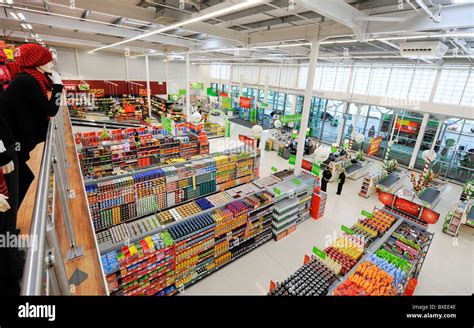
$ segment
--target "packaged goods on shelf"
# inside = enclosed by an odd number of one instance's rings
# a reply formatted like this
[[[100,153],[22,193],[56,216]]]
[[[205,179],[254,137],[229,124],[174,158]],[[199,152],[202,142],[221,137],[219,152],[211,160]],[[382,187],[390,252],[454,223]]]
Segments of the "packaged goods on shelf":
[[[186,216],[190,213],[197,213],[203,209],[198,204],[192,204],[177,208],[172,215],[161,214],[163,210],[217,191],[227,189],[225,185],[216,185],[215,176],[222,172],[219,163],[234,163],[235,155],[230,154],[195,160],[135,173],[128,176],[113,178],[105,181],[91,182],[86,185],[86,191],[94,225],[96,231],[161,211],[157,219],[164,224],[180,219],[183,215]],[[229,176],[230,186],[234,186],[238,183],[235,177],[235,171]],[[214,201],[218,201],[218,195]],[[254,156],[249,158],[254,160]],[[249,162],[250,166],[254,166]]]
[[[139,142],[136,141],[132,133],[125,134],[125,132],[119,131],[113,134],[114,140],[101,141],[102,139],[98,137],[92,145],[82,137],[82,147],[78,154],[80,161],[82,172],[85,177],[93,179],[118,174],[126,170],[130,171],[137,168],[153,166],[165,165],[171,161],[179,159],[181,160],[190,158],[197,155],[205,155],[209,153],[208,145],[202,146],[198,136],[191,134],[180,136],[167,136],[162,134],[163,130],[154,129],[152,133],[145,131],[139,133]],[[83,135],[90,139],[87,133]],[[79,134],[77,138],[81,138]]]
[[[310,261],[301,267],[293,274],[282,282],[281,283],[277,283],[276,288],[270,291],[269,295],[274,296],[322,296],[327,294],[329,287],[338,279],[331,268],[330,268],[318,258],[312,257]]]
[[[236,187],[231,190],[218,193],[182,205],[120,226],[121,236],[114,241],[125,238],[133,242],[128,246],[121,242],[110,244],[109,238],[101,233],[101,240],[108,240],[108,245],[99,245],[107,256],[104,260],[104,268],[107,267],[106,278],[109,283],[109,289],[113,295],[168,295],[169,287],[173,293],[191,284],[268,241],[273,236],[271,225],[274,213],[275,196],[271,187],[262,191],[254,182],[247,185]],[[162,234],[166,234],[168,242],[164,247],[173,246],[169,253],[159,252],[147,242],[154,236],[159,236],[163,239]],[[302,183],[294,185],[300,187],[304,184],[316,184],[313,178],[300,177]],[[121,275],[111,270],[118,265],[113,263],[114,252],[120,267]],[[220,157],[221,163],[233,160]],[[288,187],[288,182],[278,182]],[[128,280],[129,275],[133,277]],[[280,201],[285,199],[280,197]]]

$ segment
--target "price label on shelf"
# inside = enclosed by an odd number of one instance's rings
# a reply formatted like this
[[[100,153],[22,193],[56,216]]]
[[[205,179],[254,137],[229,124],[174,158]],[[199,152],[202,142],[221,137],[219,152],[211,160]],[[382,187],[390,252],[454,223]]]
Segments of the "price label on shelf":
[[[351,235],[355,234],[353,233],[355,232],[351,229],[343,225],[341,226],[341,230]]]
[[[362,210],[361,213],[362,215],[370,219],[373,218],[373,214],[364,210]]]
[[[293,179],[293,181],[296,185],[300,186],[301,185],[301,181],[298,179]]]
[[[313,247],[312,252],[313,250],[313,253],[322,259],[326,259],[326,255],[327,256],[325,252],[316,247]]]
[[[273,190],[278,197],[281,193],[281,192],[278,188],[274,187],[276,188],[273,188]]]

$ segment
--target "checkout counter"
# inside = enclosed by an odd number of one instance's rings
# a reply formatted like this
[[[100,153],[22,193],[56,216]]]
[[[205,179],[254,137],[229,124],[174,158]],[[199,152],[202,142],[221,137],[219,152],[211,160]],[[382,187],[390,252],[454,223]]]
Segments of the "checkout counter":
[[[385,192],[394,193],[401,188],[402,188],[405,181],[406,175],[401,172],[402,171],[396,170],[395,171],[389,172],[377,181],[375,184],[377,188]]]
[[[430,186],[424,189],[420,194],[416,195],[416,197],[419,203],[424,206],[428,208],[434,208],[439,201],[442,193],[446,187],[446,183],[444,182],[432,182]]]
[[[346,175],[349,179],[356,180],[364,176],[369,173],[374,163],[374,161],[369,159],[362,160],[353,160],[355,159],[351,160],[349,165],[345,167],[346,173]]]

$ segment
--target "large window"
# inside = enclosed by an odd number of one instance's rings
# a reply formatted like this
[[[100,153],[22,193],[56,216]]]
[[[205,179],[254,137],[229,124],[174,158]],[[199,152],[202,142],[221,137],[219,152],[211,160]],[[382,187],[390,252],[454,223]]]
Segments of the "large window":
[[[438,156],[433,166],[434,171],[445,177],[456,180],[463,183],[474,178],[474,121],[455,118],[450,118],[443,122],[442,131],[435,147]]]
[[[445,66],[442,70],[438,85],[434,99],[435,102],[443,103],[458,104],[460,103],[464,93],[467,85],[470,70],[464,68]],[[470,91],[472,96],[472,89],[471,91]]]
[[[328,143],[333,143],[337,141],[338,130],[338,126],[343,123],[343,102],[334,100],[327,100],[326,110],[321,117],[322,123],[322,134],[321,141]]]

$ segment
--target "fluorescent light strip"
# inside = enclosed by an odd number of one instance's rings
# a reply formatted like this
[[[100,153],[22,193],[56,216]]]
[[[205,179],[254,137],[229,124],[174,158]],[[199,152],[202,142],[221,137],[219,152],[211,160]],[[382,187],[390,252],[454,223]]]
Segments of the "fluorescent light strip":
[[[144,34],[112,44],[94,49],[88,52],[90,53],[124,44],[129,42],[134,41],[151,36],[157,34],[162,33],[188,25],[194,23],[206,20],[229,13],[234,11],[243,9],[254,5],[263,1],[264,0],[249,0],[232,6],[189,19],[182,22],[176,23]]]
[[[24,15],[22,14],[24,13],[18,13],[18,17],[23,21],[27,20],[26,19]]]
[[[10,14],[14,19],[19,20],[18,16],[14,13],[15,12],[10,11]]]

